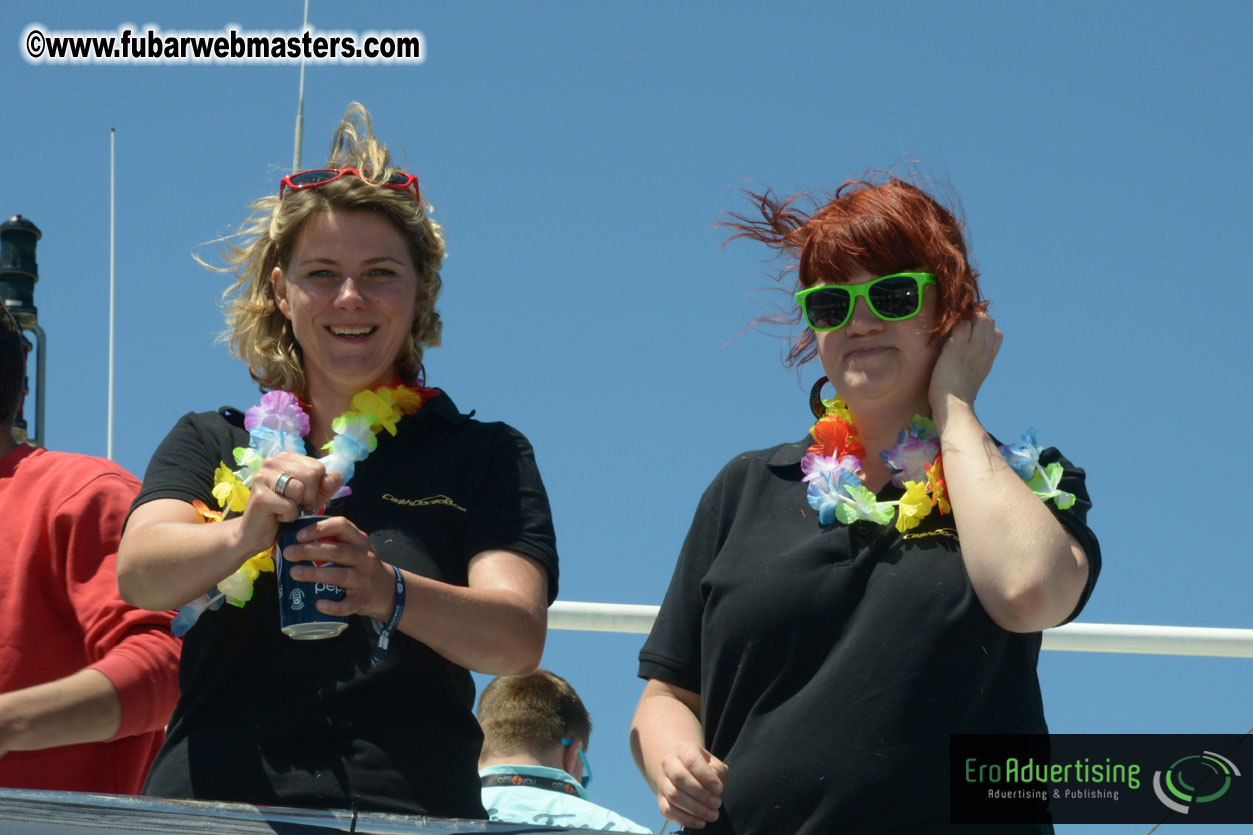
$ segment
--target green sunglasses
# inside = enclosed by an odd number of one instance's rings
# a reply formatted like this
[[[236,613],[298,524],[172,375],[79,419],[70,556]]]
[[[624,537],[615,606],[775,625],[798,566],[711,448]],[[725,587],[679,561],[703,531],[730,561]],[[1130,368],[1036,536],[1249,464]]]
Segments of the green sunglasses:
[[[921,311],[923,288],[927,285],[936,283],[934,273],[905,272],[885,276],[857,285],[828,284],[818,285],[796,293],[795,297],[803,312],[807,323],[814,331],[832,331],[843,327],[851,318],[856,300],[861,297],[876,316],[887,321],[900,321],[917,315]]]

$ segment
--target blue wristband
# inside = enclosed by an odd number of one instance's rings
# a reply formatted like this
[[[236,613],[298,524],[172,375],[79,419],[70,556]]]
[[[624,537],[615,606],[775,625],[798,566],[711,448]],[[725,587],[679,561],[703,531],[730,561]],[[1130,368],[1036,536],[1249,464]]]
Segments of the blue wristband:
[[[406,588],[404,580],[399,568],[392,564],[396,583],[393,609],[390,618],[380,631],[376,647],[371,657],[371,666],[375,667],[382,662],[386,655],[391,637],[397,629],[404,608]]]

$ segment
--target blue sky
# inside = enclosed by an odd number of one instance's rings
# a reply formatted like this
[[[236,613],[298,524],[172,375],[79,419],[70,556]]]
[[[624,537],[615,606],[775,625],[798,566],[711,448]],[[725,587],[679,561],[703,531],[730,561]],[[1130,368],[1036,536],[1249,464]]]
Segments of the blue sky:
[[[784,338],[746,326],[781,302],[763,249],[739,242],[723,247],[718,214],[742,206],[735,189],[757,182],[785,191],[834,186],[868,169],[912,164],[957,191],[1004,346],[977,403],[985,427],[1007,440],[1030,426],[1087,471],[1105,569],[1081,621],[1250,628],[1249,497],[1240,485],[1250,457],[1237,422],[1253,410],[1247,370],[1253,290],[1246,276],[1252,210],[1250,9],[1242,3],[804,3],[456,4],[311,1],[310,21],[320,30],[422,30],[429,58],[421,66],[309,66],[306,83],[304,167],[321,165],[331,131],[352,99],[370,107],[377,130],[417,175],[449,237],[442,301],[445,344],[427,355],[428,380],[483,419],[509,421],[531,438],[554,506],[565,600],[659,604],[701,490],[734,453],[799,438],[812,422],[805,399],[818,367],[783,368]],[[0,71],[4,78],[0,215],[24,214],[43,229],[35,301],[48,336],[47,443],[56,448],[103,456],[106,446],[109,128],[117,128],[117,460],[140,475],[154,447],[183,412],[256,402],[246,369],[213,341],[225,279],[197,267],[190,252],[233,229],[291,166],[298,69],[289,65],[29,66],[18,51],[25,26],[86,31],[155,23],[165,30],[298,29],[301,3],[34,2],[0,9]],[[1044,652],[1040,665],[1047,717],[1054,732],[1242,732],[1250,728],[1248,660]],[[625,732],[642,684],[633,677],[641,636],[552,632],[544,664],[573,682],[595,716],[593,798],[646,825],[661,825],[654,801],[629,760]]]

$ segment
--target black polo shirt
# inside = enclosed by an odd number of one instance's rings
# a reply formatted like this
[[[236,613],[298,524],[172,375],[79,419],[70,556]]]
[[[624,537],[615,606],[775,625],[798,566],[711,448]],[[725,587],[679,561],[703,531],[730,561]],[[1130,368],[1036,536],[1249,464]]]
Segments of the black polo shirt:
[[[720,473],[702,497],[655,626],[640,654],[639,674],[700,693],[706,747],[729,766],[720,820],[703,831],[713,833],[921,832],[947,822],[949,733],[1046,731],[1036,668],[1041,635],[1008,633],[993,622],[980,604],[965,572],[953,517],[934,512],[906,534],[867,521],[823,527],[808,503],[799,463],[811,440],[738,455]],[[1060,461],[1066,470],[1060,486],[1078,497],[1072,509],[1053,512],[1082,545],[1092,568],[1074,618],[1089,596],[1101,565],[1098,542],[1084,521],[1090,505],[1081,471],[1049,448],[1041,462]],[[890,484],[878,494],[881,501],[898,499],[902,491]]]
[[[354,616],[340,637],[318,641],[294,641],[279,632],[275,575],[264,572],[256,582],[253,599],[241,608],[226,606],[205,613],[185,637],[180,672],[181,697],[144,790],[148,795],[282,805],[483,818],[477,764],[482,735],[472,713],[474,685],[468,672],[412,638],[397,633],[381,666],[369,667],[377,633],[369,619]],[[345,516],[367,533],[382,560],[426,577],[465,586],[469,558],[486,549],[509,549],[535,558],[547,567],[549,602],[557,595],[558,566],[550,508],[528,441],[503,423],[481,423],[461,414],[444,393],[398,423],[398,435],[379,434],[377,450],[356,466],[351,495],[331,503],[327,512]],[[157,498],[198,499],[216,508],[211,492],[214,470],[221,461],[233,466],[232,449],[249,445],[241,411],[226,409],[184,416],[153,455],[135,506]]]

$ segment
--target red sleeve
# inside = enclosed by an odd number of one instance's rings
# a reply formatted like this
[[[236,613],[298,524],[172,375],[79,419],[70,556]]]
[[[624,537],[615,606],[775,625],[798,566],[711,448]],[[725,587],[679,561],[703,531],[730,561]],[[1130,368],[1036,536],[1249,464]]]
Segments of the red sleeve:
[[[123,603],[116,588],[116,557],[123,524],[140,484],[132,477],[120,471],[95,474],[65,499],[57,509],[54,520],[56,544],[64,557],[66,591],[83,633],[88,668],[98,670],[108,678],[118,692],[122,714],[117,738],[160,729],[166,724],[178,698],[178,667],[181,644],[168,630],[173,612],[148,612]]]

